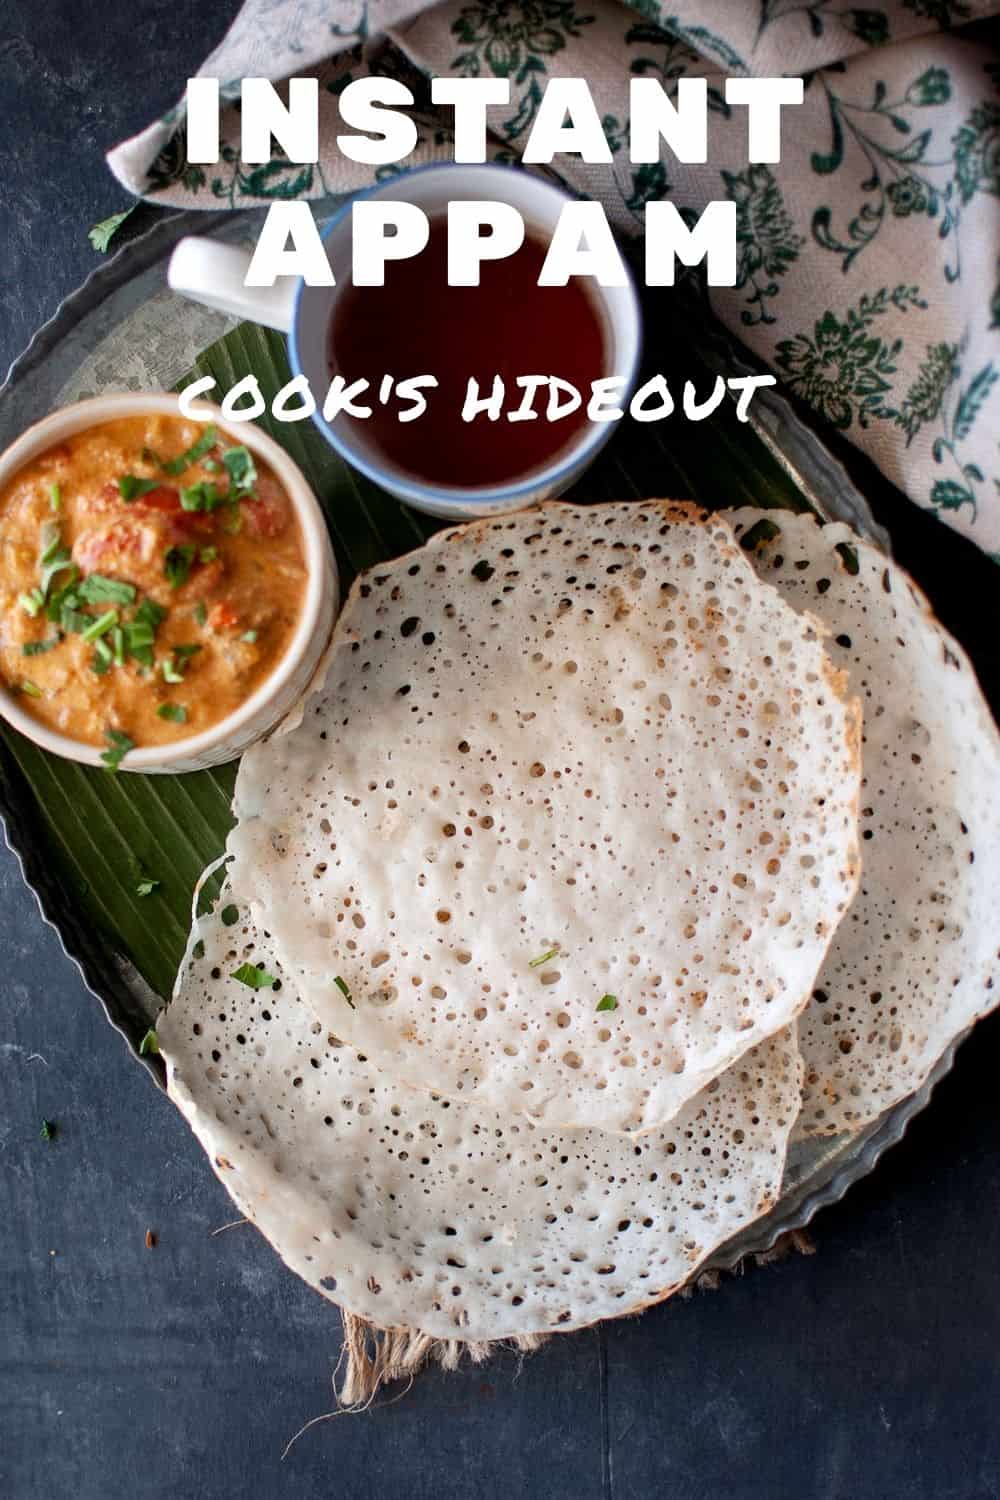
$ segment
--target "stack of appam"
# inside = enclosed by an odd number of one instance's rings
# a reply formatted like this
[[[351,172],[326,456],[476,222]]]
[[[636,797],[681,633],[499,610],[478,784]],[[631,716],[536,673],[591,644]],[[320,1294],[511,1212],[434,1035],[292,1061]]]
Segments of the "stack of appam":
[[[904,573],[846,529],[779,512],[710,514],[684,504],[635,502],[591,507],[556,504],[443,532],[418,551],[360,576],[340,618],[321,680],[292,725],[245,755],[237,780],[225,891],[212,912],[197,918],[174,998],[157,1025],[171,1090],[236,1202],[296,1271],[394,1350],[358,1394],[432,1350],[481,1352],[500,1339],[522,1341],[641,1309],[682,1287],[715,1250],[776,1204],[792,1135],[852,1133],[920,1086],[948,1044],[994,1003],[1000,839],[1000,741],[969,664]]]

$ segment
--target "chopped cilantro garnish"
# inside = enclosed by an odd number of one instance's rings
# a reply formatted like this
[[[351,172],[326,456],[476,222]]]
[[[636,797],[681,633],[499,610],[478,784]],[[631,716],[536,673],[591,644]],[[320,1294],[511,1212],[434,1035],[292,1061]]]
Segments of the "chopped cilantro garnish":
[[[213,512],[221,506],[230,503],[229,495],[220,494],[215,484],[210,481],[203,481],[180,491],[181,508],[189,512]]]
[[[164,575],[174,589],[183,585],[189,577],[196,550],[192,544],[183,544],[170,548],[165,555],[164,564]]]
[[[132,620],[124,625],[124,649],[144,667],[153,667],[153,645],[156,631],[167,614],[166,610],[150,598],[145,598],[136,610]]]
[[[100,758],[109,772],[117,772],[123,758],[131,750],[135,748],[135,742],[126,734],[117,730],[109,729],[104,733],[109,746]]]
[[[210,473],[215,473],[219,471],[220,467],[219,463],[215,460],[210,458],[203,461],[202,466],[204,470]]]
[[[47,653],[60,643],[62,637],[58,634],[48,639],[25,643],[22,647],[22,655],[27,656],[35,656]]]
[[[198,624],[204,626],[207,619],[207,608],[204,601],[199,601],[194,610],[194,618]]]
[[[55,1139],[57,1128],[54,1122],[43,1118],[41,1122],[40,1131],[40,1138],[44,1141],[49,1142]]]
[[[244,963],[231,973],[231,977],[255,990],[274,987],[277,977],[267,974],[263,967],[248,963]]]
[[[146,897],[150,895],[155,888],[159,887],[160,881],[151,877],[144,873],[141,873],[141,877],[136,886],[136,894],[140,897]]]
[[[183,680],[184,671],[190,658],[202,650],[202,646],[198,644],[183,644],[175,647],[173,651],[166,655],[160,663],[165,682],[174,684],[179,683]]]
[[[165,720],[180,724],[186,723],[188,717],[186,707],[181,704],[166,702],[159,705],[157,709],[157,716]]]
[[[165,607],[161,606],[152,599],[147,596],[137,608],[134,618],[135,622],[148,624],[154,632],[167,616],[168,612]]]
[[[123,475],[118,480],[118,486],[122,499],[127,503],[160,487],[160,481],[156,479],[145,479],[132,475]]]
[[[112,647],[104,639],[98,639],[95,644],[95,649],[91,664],[91,669],[96,675],[101,676],[105,675],[111,667],[113,659]]]
[[[213,562],[218,559],[219,555],[218,547],[214,546],[208,546],[200,549],[199,556],[199,561],[203,564],[207,564]]]
[[[42,695],[41,691],[36,684],[29,680],[23,680],[20,685],[20,691],[27,696],[34,698],[40,698]]]
[[[60,511],[62,503],[61,487],[58,483],[52,482],[49,487],[49,498],[50,508],[55,512]]]
[[[553,948],[533,960],[529,961],[529,967],[539,967],[558,955],[559,948]]]
[[[134,586],[96,573],[88,576],[78,585],[78,593],[83,601],[90,604],[109,603],[126,605],[134,602],[137,592]]]
[[[216,445],[217,433],[215,426],[210,424],[205,429],[201,437],[187,450],[177,457],[161,464],[163,471],[169,475],[176,477],[205,456]]]
[[[48,600],[46,611],[48,618],[54,622],[62,623],[62,615],[65,608],[76,608],[80,601],[77,589],[79,576],[79,570],[74,566],[70,571],[70,576],[60,587],[52,592]],[[64,629],[68,628],[63,624]]]
[[[138,1050],[140,1055],[158,1055],[159,1051],[159,1047],[157,1035],[154,1029],[149,1029],[141,1039]],[[148,894],[148,892],[140,892],[140,894]],[[154,885],[158,882],[151,882]]]
[[[139,661],[141,665],[148,667],[153,665],[153,652],[154,630],[146,623],[135,620],[125,624],[123,628],[124,646],[129,655]]]
[[[596,1012],[615,1011],[618,1005],[617,999],[613,994],[605,994],[596,1006]]]
[[[256,484],[258,477],[252,454],[245,446],[237,446],[223,451],[222,461],[227,471],[233,491],[246,494]]]
[[[240,641],[252,644],[256,642],[258,638],[258,631],[253,629],[245,631],[240,637]]]
[[[356,1009],[352,998],[350,989],[342,977],[338,975],[334,977],[334,982],[343,995],[351,1009]]]
[[[91,624],[92,616],[75,608],[75,595],[61,606],[58,618],[63,632],[79,634]]]
[[[20,595],[18,601],[23,609],[33,618],[37,616],[45,604],[45,596],[40,588],[35,588]]]
[[[40,559],[40,587],[43,597],[48,595],[49,588],[55,575],[73,564],[69,550],[62,546],[59,524],[53,521],[44,523],[42,527]]]
[[[105,634],[118,623],[118,611],[112,608],[93,620],[89,626],[81,632],[82,641],[89,643],[93,642]]]

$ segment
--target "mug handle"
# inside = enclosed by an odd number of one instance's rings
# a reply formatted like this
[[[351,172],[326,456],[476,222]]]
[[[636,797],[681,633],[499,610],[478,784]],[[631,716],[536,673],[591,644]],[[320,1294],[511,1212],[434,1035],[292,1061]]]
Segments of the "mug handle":
[[[220,311],[288,334],[291,330],[297,279],[285,277],[270,287],[247,287],[244,282],[251,259],[251,251],[198,236],[187,236],[178,242],[169,261],[167,279],[170,288],[189,299]]]

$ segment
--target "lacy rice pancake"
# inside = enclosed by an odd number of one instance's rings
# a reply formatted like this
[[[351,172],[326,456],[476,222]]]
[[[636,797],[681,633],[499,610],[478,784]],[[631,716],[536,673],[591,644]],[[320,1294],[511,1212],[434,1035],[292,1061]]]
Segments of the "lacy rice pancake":
[[[322,1293],[378,1326],[410,1328],[415,1352],[426,1351],[427,1338],[481,1340],[528,1337],[638,1310],[676,1291],[715,1248],[772,1206],[780,1189],[789,1131],[798,1106],[801,1071],[793,1028],[756,1047],[683,1108],[667,1130],[648,1133],[641,1142],[593,1129],[557,1133],[535,1129],[529,1122],[423,1095],[393,1083],[354,1050],[323,1030],[284,974],[269,942],[226,895],[216,913],[197,922],[173,1000],[156,1024],[159,1047],[167,1062],[170,1095],[189,1121],[230,1194],[294,1270]]]
[[[902,570],[842,525],[820,526],[809,517],[742,509],[729,517],[751,546],[755,568],[797,609],[815,615],[829,627],[828,651],[862,699],[864,720],[861,812],[863,875],[857,898],[836,934],[799,1027],[806,1072],[800,1133],[829,1134],[855,1130],[919,1087],[950,1042],[1000,1000],[1000,736],[964,651],[934,618],[926,599]]]
[[[0,682],[47,727],[92,746],[109,742],[115,750],[171,742],[212,727],[239,707],[271,673],[286,651],[299,616],[307,580],[299,525],[282,485],[248,449],[216,428],[160,414],[112,420],[71,436],[21,469],[0,495]]]
[[[402,1083],[543,1124],[642,1132],[670,1119],[738,1057],[791,1022],[810,995],[820,962],[857,886],[858,716],[814,626],[758,581],[728,527],[692,507],[653,502],[594,507],[552,506],[439,534],[423,549],[360,577],[337,627],[326,685],[308,704],[298,727],[250,750],[240,766],[230,847],[230,888],[270,932],[278,959],[321,1023]]]

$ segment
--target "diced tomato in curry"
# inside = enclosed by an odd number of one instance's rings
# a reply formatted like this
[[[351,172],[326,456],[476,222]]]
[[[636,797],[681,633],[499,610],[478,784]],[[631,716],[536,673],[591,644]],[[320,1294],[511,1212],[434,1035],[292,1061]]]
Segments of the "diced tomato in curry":
[[[167,743],[205,730],[230,714],[255,691],[283,657],[299,619],[306,582],[301,533],[289,499],[275,476],[231,435],[184,419],[153,415],[102,423],[55,446],[21,470],[0,494],[0,681],[34,717],[74,739],[104,747],[109,729],[128,736],[137,746]]]

